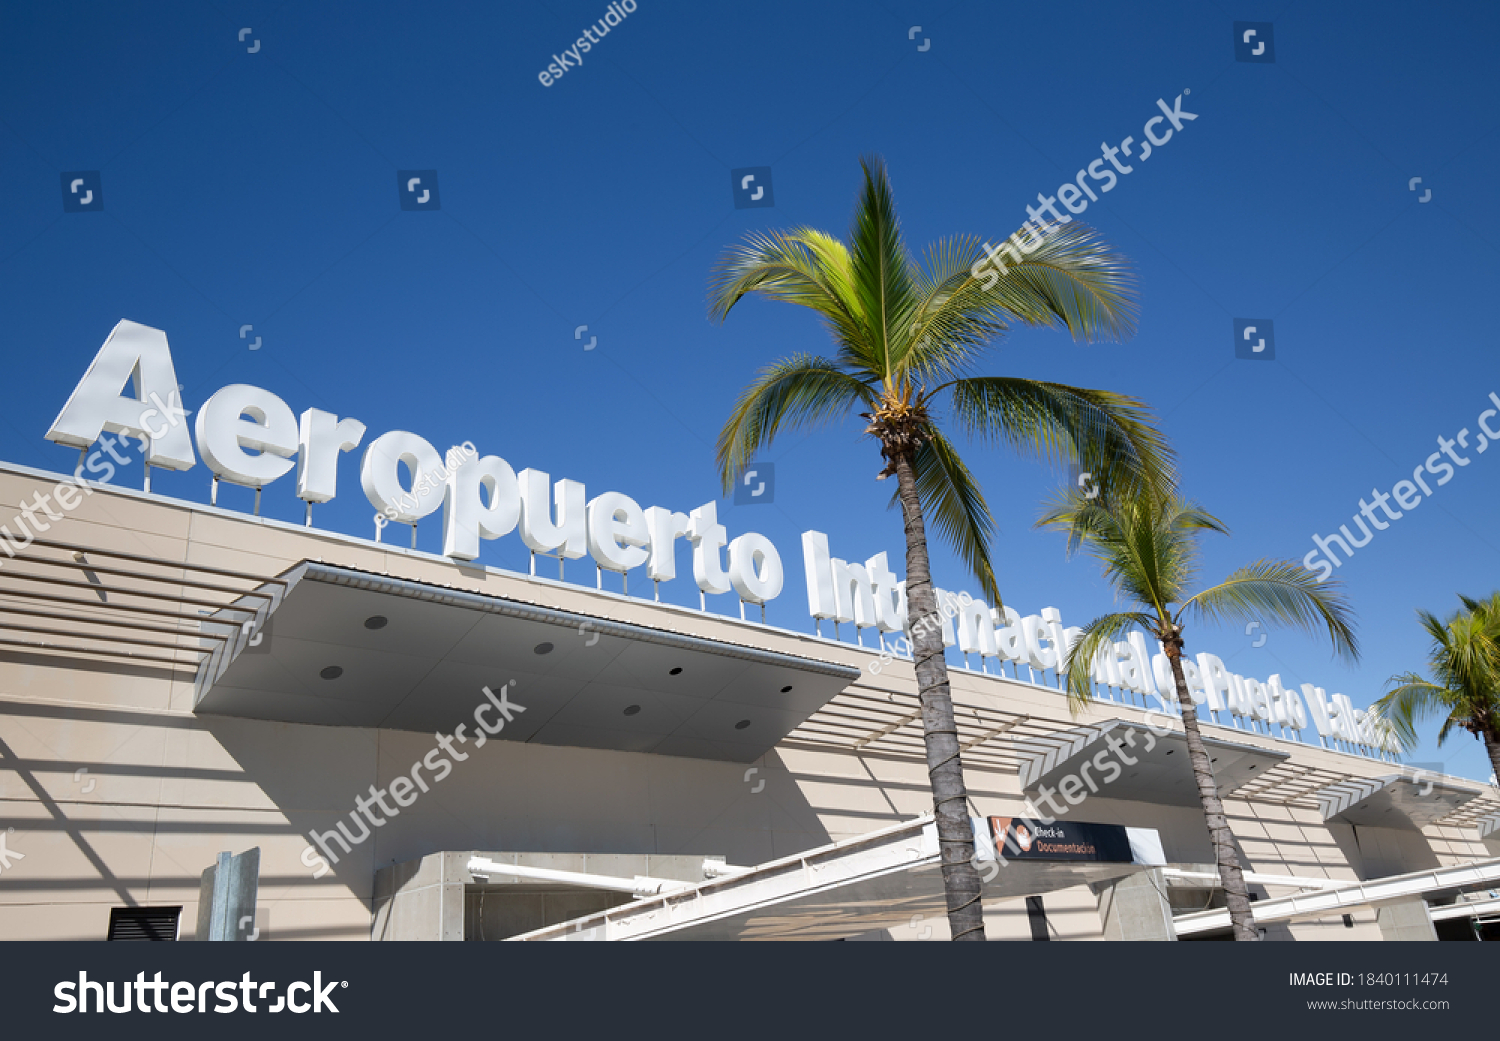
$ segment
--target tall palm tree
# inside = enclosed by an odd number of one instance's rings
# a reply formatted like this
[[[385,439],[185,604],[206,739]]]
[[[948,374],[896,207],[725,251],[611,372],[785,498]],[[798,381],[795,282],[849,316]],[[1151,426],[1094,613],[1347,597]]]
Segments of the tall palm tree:
[[[888,178],[880,159],[865,158],[860,194],[847,243],[812,228],[752,235],[722,258],[711,281],[710,315],[719,322],[749,292],[808,307],[821,316],[836,345],[832,358],[801,354],[771,364],[744,390],[718,438],[718,462],[727,492],[757,453],[783,431],[837,422],[857,408],[885,463],[876,479],[895,476],[905,529],[909,615],[913,622],[937,616],[925,531],[929,519],[972,571],[987,597],[999,603],[990,550],[995,524],[979,485],[940,426],[945,419],[962,435],[1087,468],[1107,487],[1171,487],[1171,453],[1141,402],[1113,393],[1027,379],[971,375],[984,350],[1013,324],[1066,327],[1077,339],[1118,338],[1133,332],[1133,299],[1127,266],[1079,222],[1042,228],[1017,264],[993,266],[978,238],[958,237],[933,244],[919,265],[903,241]],[[933,790],[951,935],[956,940],[984,940],[979,878],[973,863],[973,839],[942,641],[936,626],[913,624],[913,651],[930,782]]]
[[[1247,889],[1182,666],[1184,619],[1189,614],[1200,620],[1281,622],[1314,634],[1325,628],[1336,652],[1352,661],[1359,658],[1350,609],[1336,582],[1319,584],[1314,574],[1295,562],[1263,560],[1236,570],[1218,585],[1191,594],[1197,572],[1197,535],[1204,530],[1229,535],[1226,525],[1197,505],[1177,498],[1155,499],[1148,495],[1087,498],[1071,490],[1046,510],[1036,526],[1067,532],[1069,556],[1083,546],[1102,563],[1105,579],[1114,587],[1118,598],[1136,609],[1102,616],[1089,623],[1069,651],[1066,661],[1068,697],[1076,713],[1092,701],[1092,665],[1100,653],[1138,626],[1159,640],[1172,672],[1188,750],[1236,940],[1258,940]]]
[[[1483,742],[1496,776],[1500,778],[1500,593],[1495,593],[1485,602],[1459,596],[1464,607],[1444,622],[1430,612],[1418,610],[1419,620],[1431,639],[1429,658],[1432,681],[1412,672],[1391,678],[1396,687],[1375,703],[1376,712],[1389,723],[1405,748],[1411,749],[1417,742],[1415,724],[1429,715],[1447,713],[1437,736],[1440,746],[1455,727],[1467,731]]]

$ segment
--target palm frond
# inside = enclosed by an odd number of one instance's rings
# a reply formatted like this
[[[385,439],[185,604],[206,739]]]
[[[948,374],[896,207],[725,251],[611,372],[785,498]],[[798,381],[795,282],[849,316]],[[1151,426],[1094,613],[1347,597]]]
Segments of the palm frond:
[[[925,524],[934,528],[969,568],[981,588],[981,595],[994,606],[1001,606],[1001,599],[991,557],[991,545],[995,530],[994,518],[975,479],[950,442],[937,430],[929,428],[928,437],[917,451],[913,466],[918,496]],[[892,495],[892,506],[900,507],[898,488]]]
[[[1124,596],[1136,602],[1148,605],[1164,625],[1171,621],[1170,605],[1182,599],[1197,570],[1198,546],[1193,534],[1201,525],[1184,523],[1184,510],[1197,510],[1195,506],[1172,501],[1157,509],[1146,497],[1135,501],[1133,510],[1127,511],[1118,550],[1104,561],[1105,578],[1117,587]],[[1213,518],[1199,510],[1207,528]]]
[[[1446,637],[1442,644],[1444,660],[1434,668],[1447,684],[1473,690],[1495,690],[1500,687],[1500,662],[1496,658],[1500,655],[1488,621],[1481,610],[1457,613],[1446,625]]]
[[[1126,340],[1135,332],[1137,309],[1133,272],[1127,259],[1109,248],[1093,228],[1075,219],[1067,224],[1046,224],[1040,245],[1031,254],[1023,254],[1019,263],[1013,263],[1014,254],[1002,251],[1001,260],[1006,269],[997,280],[988,276],[999,269],[991,262],[983,278],[993,286],[989,290],[1007,313],[1030,325],[1054,325],[1067,329],[1077,341]],[[1027,243],[1033,241],[1026,228],[1016,234],[1028,236]]]
[[[1444,720],[1440,727],[1437,738],[1437,743],[1440,748],[1456,726],[1467,730],[1473,719],[1472,715],[1456,707]]]
[[[1034,527],[1061,531],[1067,535],[1066,554],[1071,557],[1087,544],[1093,546],[1123,542],[1124,535],[1116,516],[1092,497],[1070,487],[1062,490],[1046,502],[1042,512]]]
[[[1391,678],[1396,687],[1377,702],[1375,708],[1409,748],[1416,743],[1416,723],[1435,714],[1446,713],[1437,737],[1440,746],[1456,727],[1480,734],[1490,732],[1500,718],[1500,623],[1500,594],[1483,601],[1459,595],[1463,608],[1445,620],[1426,610],[1417,610],[1419,623],[1430,639],[1428,659],[1432,679],[1410,672]]]
[[[1209,531],[1227,536],[1232,533],[1224,522],[1194,502],[1183,501],[1176,504],[1172,521],[1173,528],[1184,532]]]
[[[1358,661],[1358,644],[1353,628],[1352,610],[1338,582],[1320,582],[1314,574],[1293,561],[1262,560],[1237,570],[1223,582],[1188,599],[1179,614],[1191,609],[1200,617],[1217,621],[1274,621],[1293,626],[1313,635],[1325,629],[1336,654],[1350,661]]]
[[[1196,571],[1197,546],[1193,535],[1202,529],[1228,533],[1223,523],[1195,503],[1174,499],[1160,504],[1147,497],[1111,502],[1103,497],[1091,497],[1072,487],[1052,498],[1035,526],[1066,532],[1070,555],[1085,546],[1102,564],[1105,577],[1123,599],[1149,607],[1163,626],[1171,621],[1170,605],[1181,600]]]
[[[850,232],[851,285],[865,329],[863,343],[872,356],[869,365],[887,381],[896,374],[896,360],[904,351],[910,314],[917,300],[913,266],[902,239],[893,196],[885,166],[878,157],[868,156],[861,159],[864,181]]]
[[[856,404],[869,404],[873,396],[868,386],[830,360],[806,355],[800,355],[777,362],[762,370],[741,395],[719,435],[716,456],[724,489],[729,490],[760,448],[770,444],[780,431],[815,425],[844,418]]]
[[[1132,629],[1141,628],[1151,633],[1156,622],[1150,615],[1138,612],[1120,612],[1102,616],[1089,622],[1067,653],[1064,666],[1067,674],[1067,696],[1071,715],[1076,716],[1093,702],[1093,664],[1105,648],[1112,648],[1115,641],[1124,639]]]
[[[1090,474],[1104,499],[1126,499],[1143,492],[1160,502],[1174,497],[1176,477],[1173,452],[1164,435],[1152,425],[1150,409],[1135,399],[1110,392],[1073,387],[1055,383],[1007,377],[971,377],[953,381],[945,387],[956,425],[965,435],[988,443],[1001,443],[1054,464],[1069,463]]]
[[[1410,750],[1418,744],[1416,725],[1433,714],[1451,712],[1453,705],[1453,692],[1429,681],[1416,673],[1404,673],[1391,678],[1388,682],[1395,685],[1393,689],[1376,701],[1371,708],[1392,731],[1405,749]]]
[[[984,261],[986,255],[979,240],[970,235],[941,239],[925,250],[922,267],[915,271],[916,300],[908,322],[908,333],[903,350],[895,360],[900,368],[914,374],[929,385],[966,374],[985,348],[1006,331],[1012,318],[995,295],[986,292],[972,274],[974,267]]]
[[[751,293],[809,308],[821,315],[838,343],[847,349],[864,341],[867,333],[853,285],[852,261],[846,248],[838,239],[816,229],[798,228],[788,232],[751,233],[742,245],[727,251],[714,268],[709,287],[709,318],[722,322],[741,299]]]

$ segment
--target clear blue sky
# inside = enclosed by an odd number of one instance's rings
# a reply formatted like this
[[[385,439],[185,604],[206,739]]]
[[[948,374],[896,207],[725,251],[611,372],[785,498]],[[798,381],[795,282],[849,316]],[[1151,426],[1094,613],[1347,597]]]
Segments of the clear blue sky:
[[[1260,557],[1301,557],[1376,490],[1386,491],[1479,414],[1500,383],[1489,294],[1500,264],[1500,202],[1486,178],[1500,159],[1496,9],[1484,5],[1075,3],[1063,11],[977,3],[676,3],[647,0],[550,88],[536,75],[607,9],[601,0],[555,0],[545,4],[6,4],[0,8],[0,299],[8,388],[0,458],[57,471],[77,458],[41,436],[110,329],[123,317],[167,330],[190,409],[231,381],[266,386],[299,411],[314,406],[448,445],[467,440],[510,461],[684,511],[718,496],[712,443],[741,385],[772,358],[828,345],[815,317],[791,306],[748,301],[720,328],[705,318],[705,286],[715,257],[749,230],[800,224],[845,232],[865,151],[886,157],[910,243],[966,232],[999,240],[1017,227],[1040,190],[1049,193],[1180,95],[1193,120],[1083,216],[1139,268],[1141,331],[1126,345],[1078,345],[1058,331],[1021,331],[996,346],[987,370],[1123,391],[1151,402],[1180,453],[1185,488],[1235,530],[1204,545],[1206,578]],[[1415,607],[1441,611],[1500,587],[1500,454],[1487,451],[1338,570],[1358,610],[1365,658],[1353,669],[1332,661],[1325,645],[1278,630],[1258,649],[1241,630],[1189,629],[1189,650],[1214,650],[1241,674],[1314,682],[1367,706],[1394,672],[1425,667]],[[797,536],[817,527],[848,560],[903,546],[876,450],[852,425],[775,445],[775,504],[720,508],[731,535],[758,529],[781,547],[789,579],[770,621],[808,629]],[[1040,500],[1066,476],[997,451],[969,454],[999,519],[1001,592],[1025,614],[1051,604],[1077,625],[1112,605],[1091,561],[1065,562],[1060,538],[1031,530]],[[358,488],[356,454],[344,458],[339,499],[316,512],[319,526],[365,535],[371,510]],[[1477,742],[1464,735],[1411,756],[1475,778],[1490,773]],[[772,166],[775,208],[734,209],[730,170]],[[60,172],[100,170],[104,212],[63,213]],[[1274,319],[1276,360],[1235,361],[1233,320]],[[441,211],[401,211],[396,170],[438,170]],[[1274,22],[1275,64],[1235,61],[1233,21]],[[157,491],[206,502],[210,475],[202,464],[185,474],[157,474]],[[266,514],[301,520],[290,476],[266,491]],[[483,563],[525,569],[518,537],[485,544]],[[937,550],[939,583],[972,588],[950,554]],[[251,492],[226,487],[221,504],[249,510]],[[691,581],[679,579],[669,597],[695,603]],[[586,353],[573,330],[585,323],[599,345]],[[247,323],[264,343],[253,353],[237,333]],[[422,547],[437,550],[437,524],[426,525]]]

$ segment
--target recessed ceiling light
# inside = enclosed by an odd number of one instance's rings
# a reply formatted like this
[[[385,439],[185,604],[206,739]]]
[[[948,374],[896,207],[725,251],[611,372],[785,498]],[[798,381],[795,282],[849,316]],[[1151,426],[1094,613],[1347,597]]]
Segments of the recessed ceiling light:
[[[554,649],[554,645],[550,642],[543,642],[538,644],[534,648],[534,653],[538,655],[545,655],[549,653]]]
[[[674,676],[682,673],[683,669],[680,667],[675,667],[669,671],[669,674]]]
[[[632,716],[639,713],[641,710],[641,706],[633,704],[628,706],[622,711],[625,716]]]
[[[384,627],[388,624],[388,620],[385,616],[375,615],[368,618],[364,621],[364,627],[371,630],[377,630]]]
[[[786,685],[781,688],[780,692],[784,694],[792,691],[793,687],[792,685]]]
[[[737,730],[743,730],[751,725],[751,720],[745,719],[738,722],[733,726]]]
[[[326,667],[320,671],[320,677],[326,680],[333,680],[339,678],[342,674],[344,670],[340,667],[335,665]]]

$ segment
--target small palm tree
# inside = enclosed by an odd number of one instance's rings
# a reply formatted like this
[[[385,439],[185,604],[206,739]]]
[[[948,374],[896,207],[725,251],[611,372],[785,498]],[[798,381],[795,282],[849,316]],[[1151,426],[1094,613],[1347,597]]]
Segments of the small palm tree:
[[[1101,652],[1138,626],[1159,640],[1172,672],[1188,750],[1236,940],[1259,940],[1250,907],[1249,896],[1182,666],[1184,619],[1189,613],[1201,621],[1267,621],[1284,623],[1314,634],[1325,628],[1336,652],[1352,661],[1359,657],[1349,608],[1336,582],[1319,585],[1313,573],[1294,562],[1263,560],[1234,571],[1222,584],[1190,594],[1197,573],[1197,535],[1204,530],[1229,535],[1225,524],[1193,503],[1177,499],[1085,497],[1072,490],[1045,512],[1036,526],[1067,531],[1069,556],[1082,545],[1101,562],[1106,579],[1119,597],[1137,609],[1098,617],[1086,626],[1066,657],[1068,697],[1075,713],[1092,702],[1092,664]]]
[[[1389,681],[1397,686],[1375,703],[1375,711],[1389,724],[1405,749],[1417,744],[1415,723],[1432,714],[1447,714],[1437,736],[1441,746],[1454,728],[1464,729],[1483,742],[1496,776],[1500,778],[1500,592],[1480,602],[1459,596],[1464,607],[1444,622],[1430,612],[1418,610],[1419,621],[1430,637],[1429,666],[1434,679],[1429,680],[1415,673],[1400,674]]]
[[[877,478],[895,475],[906,535],[907,595],[912,622],[934,618],[938,608],[929,570],[926,525],[930,520],[971,569],[987,597],[999,603],[990,550],[995,524],[983,494],[954,446],[940,430],[940,413],[963,435],[1078,464],[1095,474],[1103,487],[1171,487],[1171,453],[1140,402],[1119,395],[1027,379],[970,375],[983,350],[1015,323],[1065,327],[1077,338],[1121,337],[1134,329],[1127,267],[1078,222],[1047,228],[1016,265],[981,270],[988,258],[980,241],[969,236],[938,242],[919,265],[904,245],[886,172],[879,159],[864,159],[864,179],[848,242],[812,228],[753,235],[720,261],[711,284],[710,315],[720,321],[749,292],[807,307],[821,315],[837,346],[833,358],[800,355],[771,364],[744,390],[718,440],[718,460],[727,492],[757,453],[785,430],[840,421],[858,408],[886,463]],[[913,624],[913,656],[939,837],[951,935],[956,940],[984,940],[979,878],[973,864],[973,838],[942,642],[936,626]]]

